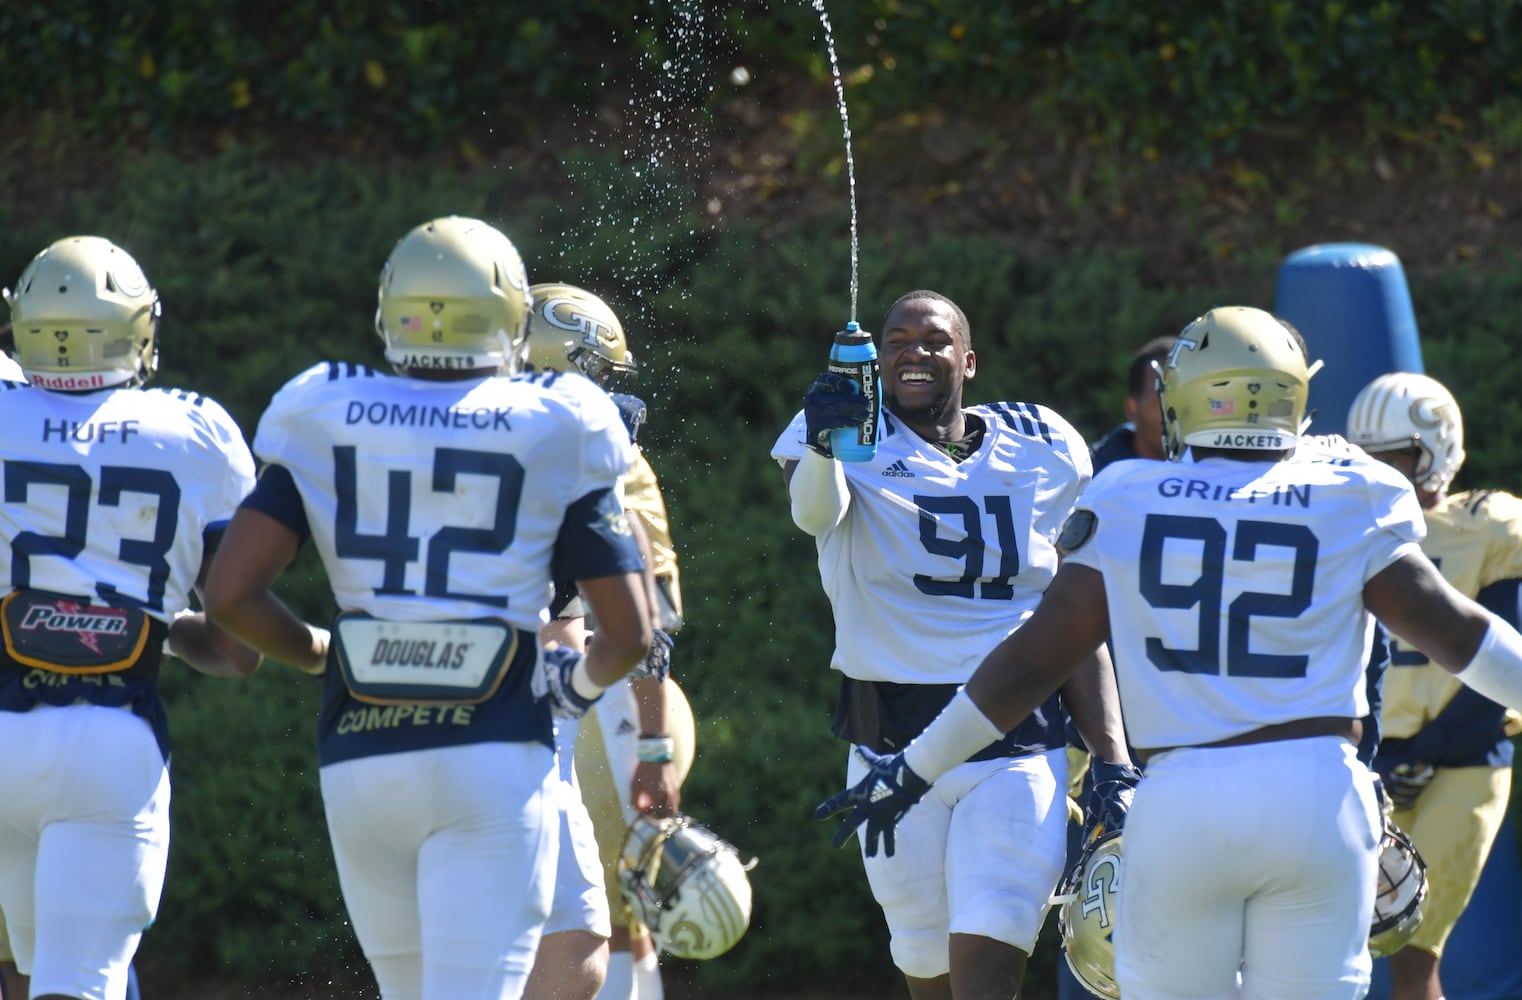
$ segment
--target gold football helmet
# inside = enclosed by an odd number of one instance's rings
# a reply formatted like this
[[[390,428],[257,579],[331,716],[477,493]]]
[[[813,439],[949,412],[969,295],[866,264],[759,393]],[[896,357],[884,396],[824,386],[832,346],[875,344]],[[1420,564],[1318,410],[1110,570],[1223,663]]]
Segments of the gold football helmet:
[[[598,297],[576,286],[560,283],[542,283],[531,286],[534,308],[530,325],[528,362],[537,370],[565,370],[568,362],[593,381],[605,386],[613,374],[632,372],[637,368],[620,321],[610,307]]]
[[[158,362],[156,337],[161,311],[160,299],[134,258],[107,239],[91,236],[74,236],[57,241],[36,256],[21,275],[15,290],[3,291],[10,310],[16,359],[32,384],[53,390],[89,390],[117,386],[146,384],[155,374]]]
[[[1379,847],[1377,889],[1368,945],[1369,953],[1376,958],[1390,955],[1404,947],[1416,933],[1423,920],[1428,887],[1424,862],[1409,837],[1387,818]]]
[[[448,215],[416,227],[395,245],[381,273],[375,326],[386,346],[385,357],[398,369],[465,369],[496,368],[511,372],[522,367],[531,301],[524,263],[512,242],[495,227],[476,219]]]
[[[653,940],[662,950],[684,959],[710,959],[728,952],[747,932],[752,908],[752,890],[747,873],[757,862],[742,863],[735,848],[686,816],[660,817],[640,813],[628,829],[618,863],[618,879],[623,896],[641,922],[650,929]]]
[[[1088,991],[1100,997],[1118,1000],[1120,992],[1115,976],[1115,953],[1112,937],[1121,875],[1122,833],[1115,832],[1099,840],[1088,849],[1053,901],[1059,902],[1058,924],[1067,963],[1073,974]]]
[[[1269,313],[1252,307],[1216,307],[1182,330],[1160,371],[1159,396],[1163,413],[1166,458],[1177,462],[1188,446],[1230,449],[1277,451],[1293,447],[1301,430],[1306,407],[1311,370],[1291,328]]]
[[[1455,399],[1441,383],[1423,374],[1397,372],[1379,376],[1362,389],[1351,404],[1348,419],[1348,439],[1370,453],[1415,448],[1421,453],[1413,478],[1419,488],[1432,492],[1446,491],[1465,460],[1461,412]]]

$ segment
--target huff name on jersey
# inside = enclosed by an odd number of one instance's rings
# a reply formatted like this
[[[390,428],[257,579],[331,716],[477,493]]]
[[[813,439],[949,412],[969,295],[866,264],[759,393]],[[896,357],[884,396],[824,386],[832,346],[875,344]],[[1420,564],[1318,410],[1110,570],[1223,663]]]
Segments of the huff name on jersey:
[[[41,439],[44,443],[52,441],[86,443],[97,441],[105,443],[114,436],[119,436],[120,442],[126,444],[130,437],[140,433],[138,420],[87,422],[77,422],[65,420],[56,421],[44,418]]]
[[[1168,498],[1195,498],[1214,501],[1245,501],[1251,504],[1263,501],[1275,506],[1295,506],[1306,508],[1310,507],[1312,487],[1308,484],[1287,484],[1268,489],[1208,482],[1200,480],[1171,477],[1161,480],[1157,485],[1158,494]]]
[[[512,431],[508,410],[420,406],[416,404],[375,403],[349,402],[344,420],[347,425],[366,423],[374,425],[397,425],[413,427],[442,427],[449,428]]]

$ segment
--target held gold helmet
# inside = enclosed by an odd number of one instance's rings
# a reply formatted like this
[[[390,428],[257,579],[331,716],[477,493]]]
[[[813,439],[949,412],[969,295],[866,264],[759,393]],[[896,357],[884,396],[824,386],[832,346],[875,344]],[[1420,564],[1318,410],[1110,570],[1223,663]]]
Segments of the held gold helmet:
[[[1348,439],[1370,453],[1415,448],[1421,453],[1412,479],[1420,489],[1435,493],[1447,490],[1465,460],[1461,412],[1454,398],[1441,383],[1425,375],[1406,372],[1397,372],[1379,376],[1362,389],[1351,404],[1348,419]]]
[[[1403,948],[1417,932],[1423,920],[1428,887],[1424,862],[1409,837],[1387,818],[1379,847],[1377,886],[1373,916],[1371,922],[1368,949],[1373,958],[1387,956]]]
[[[161,310],[159,298],[136,261],[120,247],[101,237],[77,236],[59,240],[37,255],[23,273],[14,292],[7,288],[3,295],[10,307],[15,357],[33,385],[54,390],[85,390],[146,384],[157,370],[156,336]]]
[[[594,382],[605,385],[613,374],[632,372],[637,368],[620,321],[610,307],[598,297],[576,286],[560,283],[540,283],[531,287],[534,305],[529,337],[529,363],[537,370],[566,370],[568,361]]]
[[[747,932],[752,908],[752,891],[747,872],[756,862],[741,863],[735,848],[686,816],[658,817],[640,813],[627,832],[618,863],[620,890],[637,917],[650,929],[654,942],[663,950],[682,959],[710,959],[728,952]]]
[[[514,372],[521,366],[531,305],[524,263],[511,241],[501,231],[479,220],[449,215],[416,227],[395,245],[381,273],[375,327],[385,343],[385,357],[399,369],[468,369],[495,368]]]
[[[1088,849],[1053,901],[1059,903],[1058,924],[1067,962],[1072,973],[1089,992],[1109,1000],[1118,1000],[1121,994],[1115,978],[1115,952],[1112,937],[1121,876],[1122,833],[1115,832],[1099,840]]]
[[[1161,370],[1159,396],[1163,413],[1165,451],[1169,460],[1179,461],[1187,447],[1276,451],[1293,447],[1301,430],[1306,407],[1311,369],[1291,329],[1271,314],[1252,307],[1218,307],[1201,316],[1182,331]]]

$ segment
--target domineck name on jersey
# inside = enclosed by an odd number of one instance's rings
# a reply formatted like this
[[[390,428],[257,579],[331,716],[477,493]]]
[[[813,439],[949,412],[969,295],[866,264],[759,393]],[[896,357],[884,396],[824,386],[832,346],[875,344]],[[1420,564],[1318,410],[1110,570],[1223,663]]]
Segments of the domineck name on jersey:
[[[1522,499],[1500,491],[1478,490],[1454,494],[1424,512],[1428,534],[1421,547],[1447,580],[1463,594],[1474,599],[1488,585],[1501,581],[1522,578]],[[1392,637],[1392,664],[1385,677],[1382,717],[1386,737],[1411,738],[1441,712],[1463,685],[1452,673],[1430,662],[1423,654]]]
[[[117,389],[83,393],[56,392],[0,380],[0,427],[6,428],[0,460],[5,500],[0,505],[0,568],[11,587],[50,591],[117,606],[138,607],[165,621],[189,605],[189,589],[202,567],[205,533],[222,529],[253,484],[253,459],[238,427],[219,403],[198,394],[169,389]]]
[[[1131,460],[1114,463],[1097,474],[1079,506],[1095,516],[1092,534],[1065,558],[1103,573],[1118,682],[1130,742],[1143,750],[1210,743],[1274,724],[1314,716],[1363,717],[1369,712],[1363,677],[1375,623],[1363,604],[1362,589],[1367,580],[1416,547],[1424,532],[1421,510],[1407,481],[1384,463],[1303,443],[1292,460],[1278,462],[1245,462],[1219,458],[1179,462]]]
[[[560,374],[436,381],[391,376],[361,365],[324,362],[295,377],[277,393],[260,422],[253,447],[260,460],[284,467],[292,475],[339,607],[394,621],[442,620],[493,615],[532,633],[547,619],[552,554],[568,505],[594,491],[613,490],[634,459],[632,444],[611,398],[580,375]]]
[[[916,684],[965,682],[989,650],[1030,616],[1057,569],[1056,537],[1071,507],[1091,477],[1090,454],[1079,432],[1053,411],[1037,404],[1001,403],[968,407],[967,413],[985,423],[985,437],[976,452],[959,463],[884,411],[883,431],[874,460],[842,464],[850,490],[852,507],[840,526],[816,539],[822,581],[836,620],[836,649],[831,665],[854,679]],[[772,456],[782,463],[802,458],[805,423],[801,411],[773,445]]]

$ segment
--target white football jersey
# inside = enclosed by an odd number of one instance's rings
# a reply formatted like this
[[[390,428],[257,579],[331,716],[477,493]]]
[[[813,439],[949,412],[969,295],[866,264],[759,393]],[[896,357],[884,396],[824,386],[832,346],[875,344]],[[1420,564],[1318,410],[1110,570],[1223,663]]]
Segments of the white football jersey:
[[[436,381],[393,376],[356,364],[321,362],[294,378],[275,395],[259,424],[253,448],[260,459],[288,469],[300,493],[315,544],[325,566],[339,608],[394,621],[440,620],[496,616],[521,629],[535,632],[548,618],[551,558],[568,505],[593,491],[612,489],[634,461],[633,446],[612,398],[583,376],[563,374]]]
[[[968,407],[987,427],[977,451],[959,463],[885,412],[876,458],[867,462],[843,463],[852,501],[842,524],[816,539],[822,583],[834,610],[837,644],[831,665],[854,679],[917,684],[959,683],[968,679],[986,654],[1031,614],[1057,569],[1055,540],[1069,510],[1092,475],[1088,449],[1079,432],[1053,411],[1037,404],[1001,403]],[[774,445],[772,455],[781,463],[802,458],[805,422],[800,411]]]
[[[1415,551],[1425,531],[1420,505],[1406,480],[1384,463],[1303,441],[1294,458],[1281,462],[1245,462],[1219,458],[1180,462],[1124,460],[1101,470],[1078,506],[1096,516],[1092,536],[1066,558],[1103,573],[1123,713],[1131,744],[1143,749],[1208,744],[1276,723],[1317,716],[1363,717],[1368,711],[1364,675],[1374,626],[1361,598],[1364,583],[1404,554]]]
[[[189,605],[189,592],[202,566],[205,532],[222,528],[253,484],[253,459],[237,425],[219,403],[195,393],[169,389],[116,389],[85,393],[54,392],[11,382],[0,382],[0,472],[4,472],[0,508],[0,567],[10,588],[27,588],[89,598],[100,603],[140,608],[165,621]]]
[[[6,354],[0,352],[0,381],[27,382],[27,378],[17,362]]]

